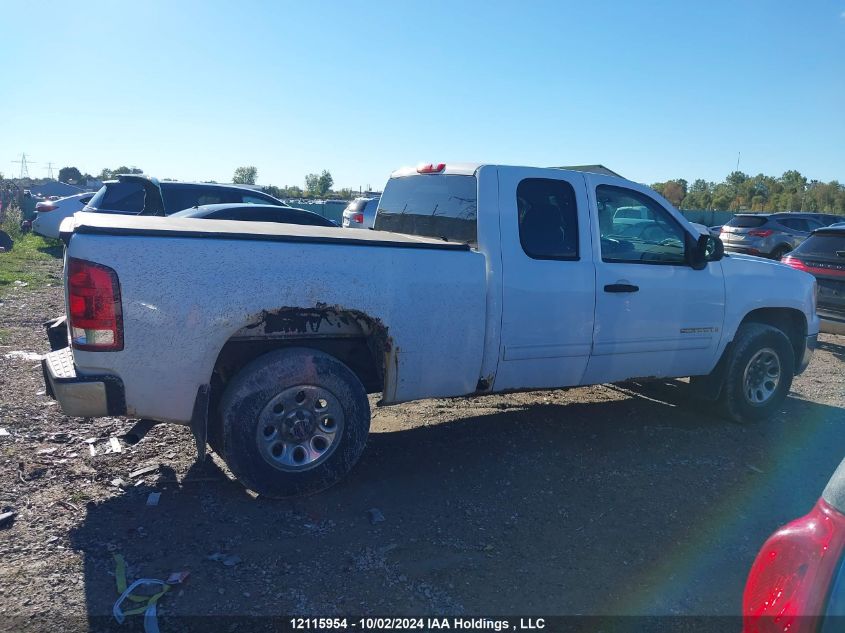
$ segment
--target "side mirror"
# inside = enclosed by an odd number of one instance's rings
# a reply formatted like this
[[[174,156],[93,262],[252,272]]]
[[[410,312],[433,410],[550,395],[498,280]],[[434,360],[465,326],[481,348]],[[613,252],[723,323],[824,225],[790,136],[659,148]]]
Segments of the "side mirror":
[[[689,259],[690,266],[697,271],[705,268],[708,262],[717,261],[723,258],[724,254],[724,246],[722,242],[719,238],[709,235],[704,234],[699,236],[696,242],[692,246]]]

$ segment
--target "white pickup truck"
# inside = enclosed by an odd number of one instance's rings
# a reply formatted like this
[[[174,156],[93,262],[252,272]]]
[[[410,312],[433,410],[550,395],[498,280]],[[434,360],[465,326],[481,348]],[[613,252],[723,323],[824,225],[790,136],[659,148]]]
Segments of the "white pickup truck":
[[[756,420],[775,413],[812,354],[819,328],[813,277],[775,262],[724,253],[718,238],[698,234],[678,211],[651,189],[620,178],[578,171],[490,165],[436,164],[396,171],[385,186],[373,231],[198,219],[78,214],[61,228],[67,246],[65,273],[70,347],[51,352],[43,362],[46,385],[68,416],[123,416],[191,425],[201,456],[208,442],[246,486],[266,496],[291,496],[323,489],[345,476],[362,453],[371,423],[367,393],[381,393],[381,405],[426,398],[566,387],[653,377],[692,377],[691,392],[717,402],[734,420]],[[634,234],[629,223],[615,223],[617,208],[644,208]]]

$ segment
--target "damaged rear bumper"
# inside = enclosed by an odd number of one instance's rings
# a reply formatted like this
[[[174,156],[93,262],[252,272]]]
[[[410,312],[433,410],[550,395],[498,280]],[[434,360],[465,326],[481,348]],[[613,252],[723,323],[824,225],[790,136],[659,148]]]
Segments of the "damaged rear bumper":
[[[118,377],[109,375],[95,376],[82,376],[77,374],[70,348],[67,347],[48,353],[42,360],[42,368],[47,394],[57,400],[63,412],[68,416],[85,417],[119,416],[126,414],[126,408],[123,382]]]

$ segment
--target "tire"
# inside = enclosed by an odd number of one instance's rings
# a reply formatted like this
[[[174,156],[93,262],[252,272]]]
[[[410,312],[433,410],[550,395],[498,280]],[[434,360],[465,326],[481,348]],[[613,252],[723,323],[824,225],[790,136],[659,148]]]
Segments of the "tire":
[[[768,418],[776,414],[789,392],[794,375],[795,364],[793,348],[788,338],[781,330],[765,324],[749,323],[740,326],[735,337],[726,370],[720,401],[726,416],[737,422],[752,422]]]
[[[781,258],[792,250],[788,245],[782,245],[775,248],[772,252],[770,256],[773,259],[779,261]]]
[[[370,411],[368,398],[361,382],[347,366],[328,354],[308,348],[289,348],[268,353],[249,363],[227,385],[220,403],[221,453],[228,466],[243,485],[262,496],[284,498],[310,494],[328,488],[348,474],[363,452],[370,426]]]

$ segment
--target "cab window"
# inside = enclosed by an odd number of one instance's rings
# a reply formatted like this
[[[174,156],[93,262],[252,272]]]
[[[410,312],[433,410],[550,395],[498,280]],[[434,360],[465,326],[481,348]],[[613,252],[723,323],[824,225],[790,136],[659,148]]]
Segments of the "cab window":
[[[621,186],[599,185],[596,190],[602,261],[612,262],[686,264],[685,245],[686,233],[682,227],[663,206],[645,194]],[[636,208],[636,213],[630,211]]]
[[[564,180],[532,178],[522,180],[517,187],[517,205],[520,243],[525,253],[533,259],[549,259],[572,260],[578,259],[578,235],[576,197],[573,187]]]

